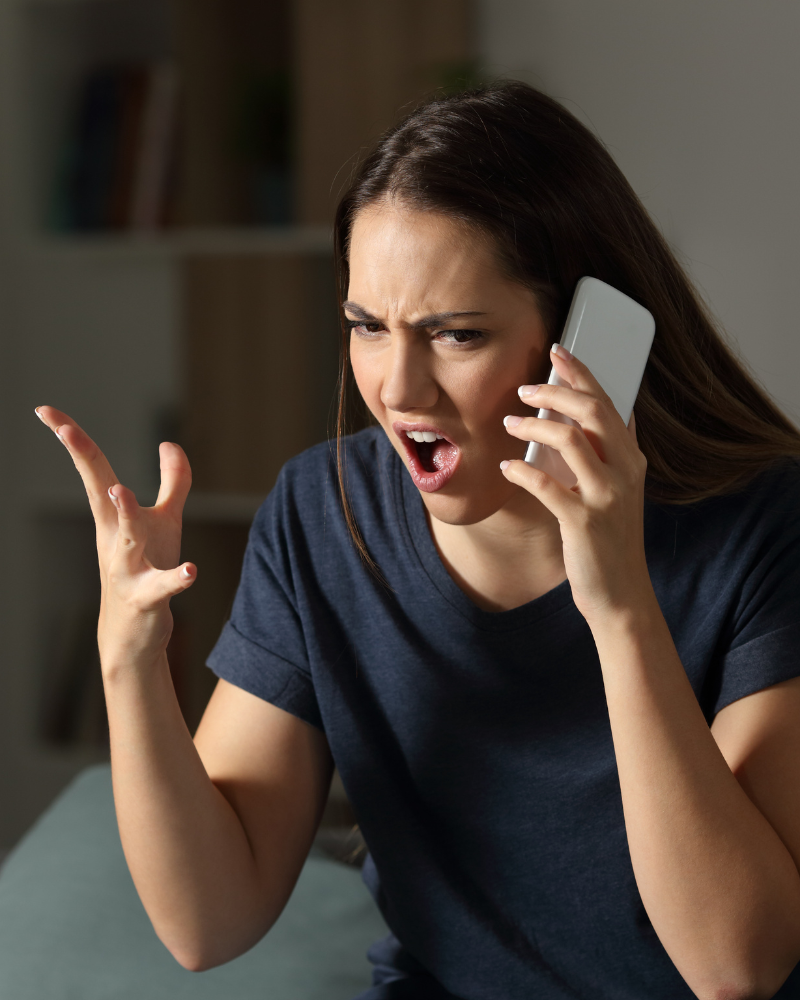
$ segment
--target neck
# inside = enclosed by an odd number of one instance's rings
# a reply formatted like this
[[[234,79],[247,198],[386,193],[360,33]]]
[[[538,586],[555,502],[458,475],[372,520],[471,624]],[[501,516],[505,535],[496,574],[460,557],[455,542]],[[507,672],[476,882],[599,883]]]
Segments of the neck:
[[[427,515],[432,537],[442,560],[452,578],[474,603],[485,610],[502,611],[523,605],[552,589],[566,579],[560,531],[557,520],[537,499],[520,490],[505,506],[483,521],[469,525],[451,525]]]

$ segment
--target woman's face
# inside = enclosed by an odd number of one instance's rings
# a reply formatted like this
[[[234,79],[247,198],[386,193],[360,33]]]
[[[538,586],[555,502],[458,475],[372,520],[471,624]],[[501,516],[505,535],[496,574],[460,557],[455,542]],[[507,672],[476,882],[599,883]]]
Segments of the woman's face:
[[[351,326],[351,359],[356,382],[364,400],[404,462],[431,515],[450,524],[475,524],[503,507],[519,491],[501,475],[499,462],[524,455],[524,445],[506,433],[502,420],[506,414],[530,415],[531,409],[521,404],[516,391],[521,384],[544,380],[548,369],[548,335],[533,292],[503,276],[496,265],[489,242],[467,227],[440,213],[415,211],[397,202],[384,201],[361,211],[354,221],[351,238],[349,291],[344,313]]]

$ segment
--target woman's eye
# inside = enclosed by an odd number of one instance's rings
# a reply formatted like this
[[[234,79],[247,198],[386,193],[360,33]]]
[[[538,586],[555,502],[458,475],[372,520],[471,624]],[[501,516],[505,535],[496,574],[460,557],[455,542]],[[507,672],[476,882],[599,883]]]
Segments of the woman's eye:
[[[437,339],[442,339],[447,343],[463,344],[472,342],[480,339],[484,336],[480,331],[470,330],[457,329],[442,331],[437,334]]]
[[[376,322],[369,323],[357,321],[348,321],[350,330],[360,336],[371,336],[383,331],[383,324]]]

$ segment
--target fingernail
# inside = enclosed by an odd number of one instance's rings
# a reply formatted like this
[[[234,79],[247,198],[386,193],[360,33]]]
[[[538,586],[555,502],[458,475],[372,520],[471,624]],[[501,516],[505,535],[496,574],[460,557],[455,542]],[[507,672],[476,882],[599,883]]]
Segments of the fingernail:
[[[541,386],[538,384],[533,385],[524,385],[519,387],[518,392],[520,397],[525,399],[533,397]]]
[[[179,573],[181,577],[187,580],[192,578],[192,574],[188,567],[184,566]]]
[[[552,353],[557,355],[561,358],[565,360],[569,360],[574,356],[567,349],[560,345],[554,342],[551,349]]]
[[[505,469],[509,466],[510,462],[508,461],[501,461],[500,466],[501,470],[505,471]]]
[[[504,418],[504,425],[508,428],[512,428],[517,427],[521,423],[523,419],[521,416],[513,415],[509,415]]]
[[[35,413],[38,418],[47,426],[45,419],[39,411],[41,407],[36,407],[35,409]]]
[[[54,429],[54,433],[62,444],[67,447],[66,439],[61,435],[60,430],[60,426]]]
[[[119,499],[112,493],[113,487],[109,487],[108,491],[108,495],[115,507],[119,510],[120,504]]]

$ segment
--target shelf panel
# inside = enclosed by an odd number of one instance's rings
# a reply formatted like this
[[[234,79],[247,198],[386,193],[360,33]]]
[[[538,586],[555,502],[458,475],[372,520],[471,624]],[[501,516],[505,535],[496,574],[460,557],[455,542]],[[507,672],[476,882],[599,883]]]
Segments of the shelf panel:
[[[322,255],[332,253],[333,243],[331,229],[323,226],[278,226],[258,228],[198,228],[142,234],[51,235],[25,238],[20,248],[26,255],[38,258],[54,258],[120,260],[147,258],[179,258],[187,256],[227,255],[302,254]]]

